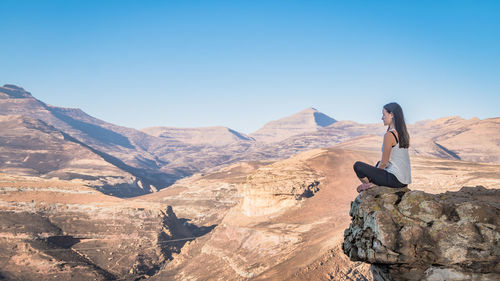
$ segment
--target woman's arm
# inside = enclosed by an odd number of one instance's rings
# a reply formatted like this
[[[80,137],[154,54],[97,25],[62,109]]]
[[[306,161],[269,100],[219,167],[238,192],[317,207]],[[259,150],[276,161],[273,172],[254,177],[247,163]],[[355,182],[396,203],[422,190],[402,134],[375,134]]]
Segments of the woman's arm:
[[[383,169],[386,167],[389,161],[390,155],[392,148],[392,146],[396,144],[396,141],[392,133],[388,132],[384,135],[382,157],[380,162],[378,166],[378,168]]]

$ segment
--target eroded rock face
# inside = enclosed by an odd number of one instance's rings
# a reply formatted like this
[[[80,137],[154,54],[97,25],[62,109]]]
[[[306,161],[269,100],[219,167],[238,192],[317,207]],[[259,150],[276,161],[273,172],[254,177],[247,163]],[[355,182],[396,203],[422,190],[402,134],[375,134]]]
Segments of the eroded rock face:
[[[500,190],[477,187],[463,187],[459,192],[448,192],[434,195],[407,189],[396,189],[384,187],[377,187],[360,194],[351,205],[352,224],[345,231],[344,236],[343,251],[351,260],[371,263],[374,280],[500,280]]]
[[[156,203],[124,200],[104,195],[90,188],[63,181],[46,181],[18,177],[14,179],[0,173],[0,279],[17,280],[134,280],[153,275],[161,266],[169,261],[193,235],[176,216],[171,207]]]
[[[302,166],[301,158],[306,158],[321,152],[321,150],[312,150],[312,151],[300,154],[286,160],[261,168],[251,175],[248,176],[243,189],[243,199],[241,208],[243,213],[248,216],[259,216],[272,214],[296,205],[298,200],[312,197],[319,189],[320,179],[324,178],[312,169]]]

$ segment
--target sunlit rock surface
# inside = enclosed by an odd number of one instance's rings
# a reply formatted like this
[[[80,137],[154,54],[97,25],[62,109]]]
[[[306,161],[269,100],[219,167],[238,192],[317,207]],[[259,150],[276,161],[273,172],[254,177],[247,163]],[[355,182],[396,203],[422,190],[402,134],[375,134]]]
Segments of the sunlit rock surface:
[[[176,216],[169,206],[149,202],[129,201],[104,195],[96,190],[73,183],[64,181],[46,180],[0,174],[0,279],[13,280],[132,280],[152,275],[159,270],[161,266],[170,260],[193,235]]]
[[[438,194],[431,194],[420,191],[410,191],[406,188],[402,189],[395,189],[384,187],[375,187],[359,195],[352,204],[350,214],[353,221],[344,234],[343,252],[352,260],[371,263],[374,280],[500,280],[500,189],[487,189],[481,186],[475,187],[464,187],[458,191]]]

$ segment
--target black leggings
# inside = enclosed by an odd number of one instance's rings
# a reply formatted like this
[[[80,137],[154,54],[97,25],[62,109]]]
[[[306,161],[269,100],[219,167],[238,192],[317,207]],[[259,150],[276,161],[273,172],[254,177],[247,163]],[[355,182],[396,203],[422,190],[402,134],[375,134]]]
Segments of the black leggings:
[[[356,174],[358,178],[362,178],[367,177],[369,181],[377,185],[381,186],[385,186],[395,188],[400,188],[408,186],[402,183],[397,179],[395,175],[386,171],[386,170],[375,167],[370,165],[363,162],[357,161],[353,167]]]

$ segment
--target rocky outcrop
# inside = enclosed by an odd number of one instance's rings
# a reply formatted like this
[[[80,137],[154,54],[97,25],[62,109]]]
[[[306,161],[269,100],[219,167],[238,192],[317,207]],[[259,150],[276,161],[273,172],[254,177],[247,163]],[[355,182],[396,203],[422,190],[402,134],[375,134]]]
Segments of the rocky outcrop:
[[[322,150],[313,150],[295,156],[289,159],[274,163],[268,166],[260,168],[254,173],[248,176],[243,188],[243,200],[241,206],[242,213],[249,217],[267,215],[272,214],[296,205],[300,201],[313,196],[319,189],[320,180],[322,176],[318,174],[315,170],[309,167],[304,167],[303,160],[314,155],[320,154]]]
[[[372,264],[373,280],[500,280],[500,189],[487,189],[481,186],[475,187],[464,187],[456,192],[448,192],[434,195],[419,191],[411,191],[407,189],[393,189],[385,187],[377,187],[362,193],[351,204],[350,214],[353,221],[344,234],[343,251],[353,261],[361,261]]]

